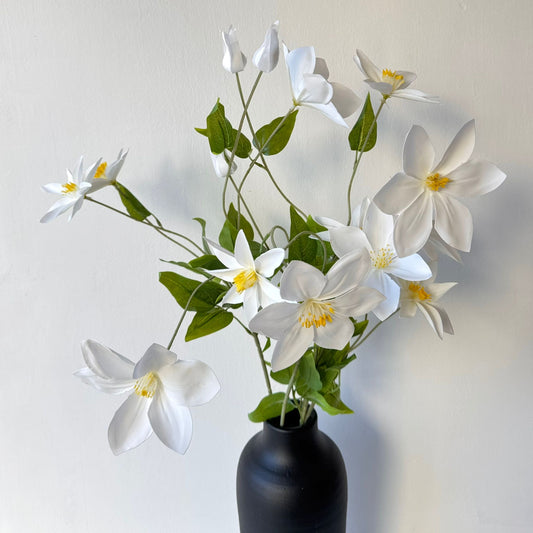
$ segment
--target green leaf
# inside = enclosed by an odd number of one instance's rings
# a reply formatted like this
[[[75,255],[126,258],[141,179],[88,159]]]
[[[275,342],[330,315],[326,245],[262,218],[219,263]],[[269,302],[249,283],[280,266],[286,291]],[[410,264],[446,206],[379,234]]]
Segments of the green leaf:
[[[289,261],[296,260],[300,260],[315,265],[317,257],[317,241],[310,238],[308,234],[304,234],[295,239],[289,247],[288,257]],[[295,209],[291,205],[290,210],[290,219],[291,223],[290,228],[290,239],[293,239],[303,232],[309,231],[309,228],[305,220],[299,215]]]
[[[269,338],[267,338],[266,342],[263,348],[262,349],[263,352],[267,351],[270,348],[271,344],[271,339]]]
[[[195,131],[196,131],[202,135],[206,137],[208,136],[207,129],[199,128],[194,127]]]
[[[294,365],[276,372],[272,371],[270,372],[270,376],[276,381],[279,383],[287,385],[289,383],[294,367]]]
[[[239,228],[243,230],[245,235],[248,242],[252,241],[254,236],[254,232],[251,224],[247,221],[242,213],[239,215],[238,211],[234,207],[233,203],[231,203],[228,210],[228,219],[235,228]]]
[[[279,392],[267,396],[262,399],[254,411],[248,414],[249,420],[253,422],[262,422],[281,415],[281,412],[285,393]],[[286,410],[287,413],[296,408],[289,400]]]
[[[190,279],[170,271],[159,273],[159,280],[170,292],[180,306],[185,309],[192,293],[202,282]],[[201,312],[205,312],[209,311],[215,307],[221,295],[226,292],[226,287],[212,281],[207,281],[198,289],[192,298],[187,309],[191,311]]]
[[[247,158],[250,154],[252,150],[252,146],[250,140],[241,132],[235,153],[236,156],[240,158]],[[231,129],[230,144],[226,147],[232,152],[234,145],[238,130],[234,129],[228,121],[228,124]]]
[[[196,221],[201,225],[202,231],[202,238],[203,248],[206,253],[209,254],[210,252],[209,248],[206,242],[206,221],[200,217],[196,217],[192,219]]]
[[[197,312],[194,316],[187,330],[185,337],[186,342],[211,334],[224,328],[232,322],[233,318],[233,314],[222,309],[216,308],[206,312]]]
[[[238,232],[236,227],[227,219],[226,220],[219,235],[219,244],[228,251],[233,252],[235,246],[235,242]]]
[[[219,260],[217,257],[211,254],[207,254],[193,259],[188,264],[194,269],[198,269],[198,268],[210,270],[221,269],[227,268]]]
[[[363,321],[356,322],[355,325],[354,332],[353,336],[358,336],[362,334],[366,329],[368,325],[369,321],[367,320],[361,320]]]
[[[212,276],[200,268],[196,268],[191,266],[190,263],[180,261],[176,261],[160,259],[160,261],[171,264],[175,265],[180,266],[180,267],[203,276],[209,278]]]
[[[121,201],[129,214],[132,217],[136,220],[141,221],[145,220],[147,217],[151,215],[150,211],[143,206],[143,205],[128,189],[118,182],[115,182],[115,186],[120,196]]]
[[[224,107],[218,99],[217,102],[207,117],[206,122],[206,131],[209,142],[211,152],[214,154],[219,154],[223,152],[225,148],[229,146],[231,141],[232,131],[231,126],[225,117],[225,112]]]
[[[270,123],[260,128],[256,133],[254,141],[254,145],[258,150],[262,150],[264,155],[275,155],[284,149],[288,142],[293,131],[298,110],[296,110],[289,114],[282,125],[269,141],[269,139],[283,119],[285,117],[279,117],[275,119]]]
[[[314,353],[308,350],[300,360],[300,362],[296,379],[296,389],[299,395],[305,398],[310,391],[320,391],[322,387],[322,383],[320,377],[320,375],[315,366]]]
[[[358,119],[348,137],[350,148],[360,152],[366,152],[370,150],[375,146],[377,138],[377,125],[375,122],[375,116],[370,99],[370,95],[368,93],[364,106]],[[367,141],[365,145],[365,140]]]
[[[340,393],[338,390],[334,393],[329,393],[322,395],[321,393],[314,391],[309,394],[306,398],[315,402],[327,413],[331,415],[346,414],[350,414],[354,412],[349,407],[344,404],[340,398]]]

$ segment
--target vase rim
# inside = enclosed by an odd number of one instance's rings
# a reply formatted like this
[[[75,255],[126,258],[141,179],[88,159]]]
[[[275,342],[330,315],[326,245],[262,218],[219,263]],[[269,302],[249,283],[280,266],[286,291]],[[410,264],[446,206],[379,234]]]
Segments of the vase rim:
[[[281,427],[279,424],[280,416],[269,419],[264,422],[264,429],[268,428],[269,430],[285,434],[299,432],[309,430],[317,426],[317,414],[314,408],[312,412],[307,421],[302,425],[290,425]],[[299,415],[298,411],[296,409],[286,414],[285,422],[287,422],[287,419],[294,418],[294,414]]]

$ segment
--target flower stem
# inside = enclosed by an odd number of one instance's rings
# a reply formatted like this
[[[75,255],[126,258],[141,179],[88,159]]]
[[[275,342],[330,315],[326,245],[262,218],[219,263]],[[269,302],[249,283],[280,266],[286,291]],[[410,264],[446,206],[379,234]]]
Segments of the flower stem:
[[[287,387],[283,402],[282,407],[280,418],[280,426],[283,427],[284,425],[288,400],[296,378],[301,359],[296,362],[296,363],[288,384]]]
[[[356,151],[353,169],[350,179],[347,193],[348,213],[348,220],[347,225],[349,226],[351,223],[352,214],[351,199],[351,193],[354,180],[358,167],[366,146],[375,127],[377,123],[378,118],[387,99],[388,98],[383,97],[379,107],[376,113],[373,121],[365,138],[362,146],[360,151]]]
[[[146,220],[139,220],[133,217],[126,212],[122,211],[102,202],[96,200],[89,196],[86,196],[85,199],[108,209],[114,212],[122,215],[130,219],[150,227],[188,252],[195,257],[199,257],[197,253],[194,252],[181,243],[169,237],[166,232],[179,237],[193,244],[200,252],[204,253],[203,249],[198,246],[192,239],[184,235],[168,229],[160,225],[157,226]]]
[[[384,320],[379,322],[363,337],[352,345],[350,347],[350,351],[356,348],[362,344],[376,329],[388,320],[397,313],[399,312],[399,308],[398,308],[390,315]]]
[[[269,394],[272,394],[272,389],[265,360],[263,351],[261,347],[257,333],[250,333],[254,339],[258,353],[260,359],[263,372],[265,381],[267,388]]]

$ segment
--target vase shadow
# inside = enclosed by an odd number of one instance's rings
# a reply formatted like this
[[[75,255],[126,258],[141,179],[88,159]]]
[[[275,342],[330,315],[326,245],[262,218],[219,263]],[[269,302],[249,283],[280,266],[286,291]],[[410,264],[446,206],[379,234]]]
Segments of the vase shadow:
[[[320,422],[321,428],[332,436],[342,451],[346,467],[348,479],[347,533],[378,533],[384,530],[383,510],[385,506],[386,473],[388,466],[388,456],[384,440],[373,424],[370,417],[366,416],[361,407],[354,416],[350,416],[350,422],[344,425],[342,433],[334,433],[335,424],[327,424],[325,415]]]

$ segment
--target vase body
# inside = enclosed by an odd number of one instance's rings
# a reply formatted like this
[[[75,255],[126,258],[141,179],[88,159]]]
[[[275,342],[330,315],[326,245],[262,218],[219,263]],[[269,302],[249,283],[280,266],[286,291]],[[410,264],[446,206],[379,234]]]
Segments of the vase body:
[[[303,427],[291,427],[291,422],[297,425],[298,411],[287,414],[287,427],[279,428],[279,418],[265,422],[263,430],[252,437],[245,447],[240,458],[237,473],[237,498],[241,533],[346,533],[347,480],[344,462],[340,451],[334,442],[317,428],[317,416],[315,411]]]

